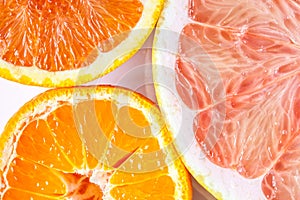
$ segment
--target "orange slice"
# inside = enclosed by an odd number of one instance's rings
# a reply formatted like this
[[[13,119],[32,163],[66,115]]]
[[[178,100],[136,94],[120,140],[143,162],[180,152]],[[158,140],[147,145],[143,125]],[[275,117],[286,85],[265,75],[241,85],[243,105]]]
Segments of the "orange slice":
[[[153,55],[154,59],[154,76],[159,104],[173,135],[177,138],[175,143],[178,150],[182,153],[184,162],[195,178],[218,199],[298,199],[300,195],[300,178],[299,171],[300,161],[296,158],[300,151],[299,141],[300,125],[299,105],[300,77],[299,59],[300,51],[299,22],[300,4],[296,1],[256,1],[181,0],[175,2],[167,0],[156,33]]]
[[[120,88],[106,86],[65,88],[48,91],[39,95],[23,106],[8,122],[0,139],[0,170],[1,184],[0,193],[1,199],[136,199],[191,199],[191,188],[189,176],[184,166],[178,158],[172,144],[172,140],[159,111],[153,103],[136,93]]]
[[[118,0],[107,1],[109,0],[59,1],[46,1],[11,0],[0,3],[0,76],[10,80],[16,81],[25,84],[45,86],[64,86],[77,85],[90,81],[111,71],[123,63],[137,51],[142,45],[152,30],[158,18],[163,4],[163,0],[132,0],[128,1]]]

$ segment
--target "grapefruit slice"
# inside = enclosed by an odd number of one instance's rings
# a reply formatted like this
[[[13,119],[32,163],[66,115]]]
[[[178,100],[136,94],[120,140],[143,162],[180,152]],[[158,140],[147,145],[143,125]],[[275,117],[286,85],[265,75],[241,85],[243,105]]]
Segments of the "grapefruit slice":
[[[227,0],[223,1],[205,0],[181,0],[175,2],[167,1],[158,24],[154,43],[153,58],[154,65],[153,72],[158,102],[170,128],[174,136],[177,149],[182,153],[183,161],[195,178],[217,198],[224,199],[295,199],[299,198],[300,179],[299,168],[300,161],[297,157],[300,151],[299,141],[300,135],[299,95],[300,89],[300,52],[299,21],[300,5],[298,1],[235,1]]]
[[[190,177],[171,144],[172,139],[164,123],[158,108],[151,102],[139,94],[120,88],[105,86],[64,88],[48,91],[39,95],[24,105],[9,121],[0,138],[0,196],[2,200],[17,199],[191,199],[191,192]]]
[[[106,0],[62,1],[46,1],[11,0],[0,3],[0,76],[4,78],[25,84],[52,87],[78,85],[95,79],[111,71],[123,63],[138,50],[151,32],[158,18],[163,4],[163,0],[138,0],[128,1],[114,0],[110,1]]]

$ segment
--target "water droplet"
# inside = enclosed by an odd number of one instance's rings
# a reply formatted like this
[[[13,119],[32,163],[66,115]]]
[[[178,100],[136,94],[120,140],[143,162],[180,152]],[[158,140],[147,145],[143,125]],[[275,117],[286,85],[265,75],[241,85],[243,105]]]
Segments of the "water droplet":
[[[116,140],[114,133],[111,137],[111,141],[113,142],[117,141]]]
[[[265,51],[264,48],[260,48],[256,51],[260,52],[264,52]]]
[[[242,166],[238,166],[237,168],[237,172],[241,174],[245,174],[246,171],[244,167]]]
[[[14,54],[17,58],[19,55],[19,51],[17,50],[15,50]]]
[[[161,163],[158,159],[157,164],[158,168],[161,164]]]
[[[284,135],[285,135],[289,132],[286,130],[281,130],[281,134]]]

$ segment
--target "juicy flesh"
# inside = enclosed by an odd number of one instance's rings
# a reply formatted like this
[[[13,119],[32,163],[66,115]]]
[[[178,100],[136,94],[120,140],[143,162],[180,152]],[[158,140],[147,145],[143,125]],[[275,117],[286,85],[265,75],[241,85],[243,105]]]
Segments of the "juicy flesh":
[[[140,1],[136,0],[132,1],[114,0],[83,0],[68,1],[62,0],[48,1],[8,0],[0,4],[0,19],[0,58],[15,65],[28,67],[35,66],[41,69],[51,71],[60,71],[74,69],[86,66],[95,60],[98,54],[98,50],[106,52],[111,50],[121,42],[132,28],[136,25],[140,18],[143,10],[143,6]]]
[[[175,68],[177,74],[176,83],[178,92],[186,106],[198,112],[194,122],[194,130],[199,144],[206,154],[208,159],[220,166],[233,169],[246,178],[254,178],[264,175],[262,186],[263,192],[268,199],[293,199],[300,196],[300,162],[299,158],[300,148],[300,111],[300,66],[300,42],[299,28],[300,20],[300,2],[290,0],[286,1],[235,1],[227,0],[222,2],[211,0],[204,1],[196,0],[189,0],[189,17],[192,22],[186,25],[182,30],[179,47],[179,54]]]
[[[137,171],[133,172],[123,171],[113,167],[115,162],[122,161],[118,167],[127,163],[138,166],[143,161],[143,154],[160,151],[160,147],[157,140],[150,136],[142,138],[124,131],[116,121],[116,116],[123,113],[119,110],[127,110],[131,121],[131,126],[147,127],[149,123],[141,111],[130,107],[124,106],[120,108],[110,101],[101,100],[85,101],[72,105],[66,102],[47,114],[34,118],[22,127],[20,137],[16,139],[16,146],[10,156],[9,161],[1,173],[1,183],[0,196],[4,199],[21,199],[25,198],[44,199],[59,199],[63,198],[76,199],[105,199],[111,196],[115,199],[151,199],[155,198],[174,199],[175,184],[169,175],[168,167],[163,165],[151,171],[143,172]],[[130,156],[122,160],[123,155],[114,153],[114,145],[128,154],[134,150],[138,150],[140,159],[134,159]],[[98,134],[90,135],[80,132],[87,131],[86,127],[98,130]],[[98,135],[105,135],[105,141],[97,144]],[[84,116],[87,121],[82,121],[78,116]],[[98,127],[94,127],[93,121],[97,122]],[[91,112],[96,118],[91,119]],[[105,152],[102,155],[96,152]],[[90,113],[85,111],[93,109]]]

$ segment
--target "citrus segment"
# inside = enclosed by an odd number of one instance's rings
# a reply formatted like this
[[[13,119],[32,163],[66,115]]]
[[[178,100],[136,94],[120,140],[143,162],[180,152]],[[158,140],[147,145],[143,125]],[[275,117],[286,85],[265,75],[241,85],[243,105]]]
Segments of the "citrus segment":
[[[12,0],[3,2],[0,6],[0,16],[1,20],[0,25],[0,75],[5,78],[26,84],[30,84],[46,86],[52,86],[71,85],[84,83],[107,73],[117,67],[137,51],[150,33],[154,26],[158,17],[162,4],[162,0],[153,0],[141,1],[137,0],[129,1],[113,0],[115,1],[101,0],[67,1],[30,1],[24,0],[20,1]]]
[[[98,161],[86,148],[86,159],[87,165],[86,167],[90,169],[95,169],[93,168],[97,167],[98,163]]]
[[[10,166],[8,170],[7,177],[7,181],[10,183],[10,187],[20,189],[24,191],[28,191],[32,193],[42,194],[51,196],[51,194],[64,194],[66,191],[66,186],[63,181],[59,176],[59,174],[57,174],[52,170],[42,165],[20,158],[15,158]]]
[[[257,177],[267,172],[278,158],[285,150],[291,141],[297,134],[296,130],[299,130],[299,118],[293,117],[293,96],[297,96],[292,90],[289,95],[285,94],[285,87],[296,88],[299,83],[298,76],[291,79],[274,84],[268,87],[264,87],[263,91],[259,91],[244,95],[237,95],[233,97],[228,97],[226,101],[226,117],[223,126],[222,132],[215,136],[212,132],[205,133],[197,130],[197,138],[201,145],[205,145],[205,137],[217,137],[217,144],[206,152],[211,155],[209,158],[220,166],[234,168],[241,174],[246,177],[252,178]],[[198,118],[200,119],[194,123],[199,127],[208,119]],[[266,152],[258,157],[255,152]],[[285,99],[291,99],[291,102],[286,102]],[[251,145],[256,143],[256,147]]]
[[[55,141],[60,148],[63,153],[68,159],[70,163],[78,168],[82,167],[83,163],[84,151],[80,137],[77,135],[73,133],[76,132],[76,127],[74,123],[74,121],[72,109],[71,105],[63,105],[52,112],[48,115],[47,120],[48,126],[51,127],[50,129],[55,139]],[[74,145],[76,145],[76,149],[74,149]],[[67,120],[66,118],[67,115]]]
[[[176,147],[182,154],[182,158],[188,168],[198,181],[218,198],[231,199],[297,199],[299,195],[298,171],[299,163],[297,158],[299,145],[298,139],[300,126],[299,103],[299,58],[300,53],[298,28],[300,4],[294,1],[218,1],[182,0],[175,3],[168,1],[159,20],[154,43],[153,60],[155,64],[153,69],[157,98],[161,109],[165,116],[173,135],[177,138]],[[178,20],[174,21],[174,16],[178,16]]]
[[[16,153],[21,156],[25,158],[47,166],[52,168],[61,169],[71,172],[73,168],[71,164],[63,154],[62,150],[57,143],[53,137],[50,128],[44,120],[34,120],[25,127],[22,131],[22,135],[21,135],[16,149]],[[31,152],[40,152],[34,154]]]
[[[194,109],[203,109],[209,106],[212,102],[211,98],[208,92],[205,87],[205,81],[202,76],[201,73],[197,73],[198,70],[194,67],[192,63],[184,59],[179,57],[176,63],[176,68],[175,68],[177,76],[176,77],[176,87],[177,91],[180,95],[183,101],[189,108]]]
[[[171,138],[163,122],[158,109],[153,106],[155,105],[138,94],[122,89],[106,86],[90,87],[66,88],[47,91],[26,104],[10,119],[1,137],[1,144],[6,145],[1,147],[1,161],[0,165],[1,183],[0,196],[4,199],[16,198],[55,199],[163,199],[191,199],[191,189],[188,174],[180,160],[176,156],[174,150],[168,147]],[[129,134],[119,126],[117,115],[124,115],[119,111],[125,108],[130,111],[133,125],[136,121],[140,125],[149,127],[149,137],[138,137],[143,133],[137,133],[136,137]]]
[[[299,172],[300,162],[299,164],[300,144],[300,139],[299,135],[295,139],[289,146],[285,152],[278,161],[273,167],[265,176],[262,183],[262,189],[265,195],[269,199],[297,199],[300,195],[299,189],[300,185],[299,179],[300,177]]]

